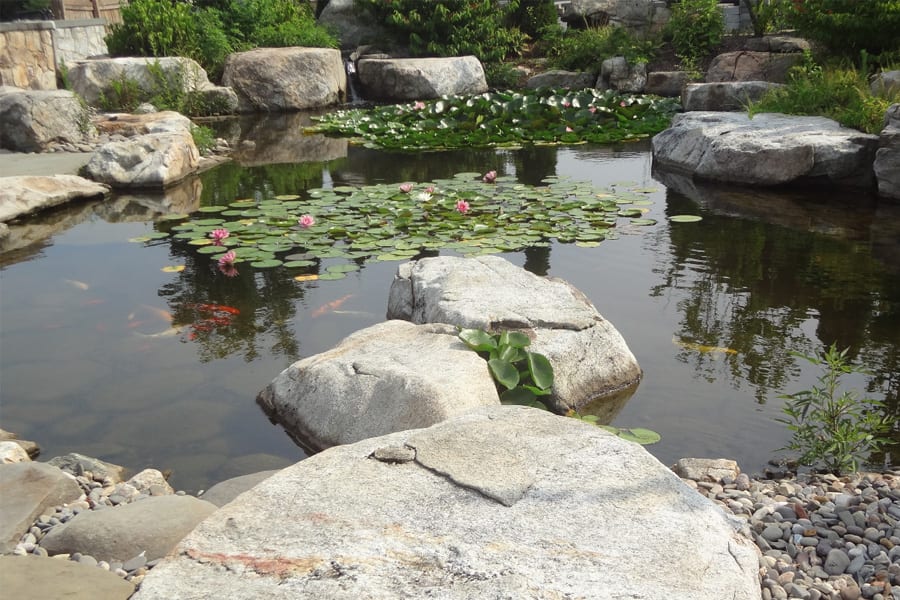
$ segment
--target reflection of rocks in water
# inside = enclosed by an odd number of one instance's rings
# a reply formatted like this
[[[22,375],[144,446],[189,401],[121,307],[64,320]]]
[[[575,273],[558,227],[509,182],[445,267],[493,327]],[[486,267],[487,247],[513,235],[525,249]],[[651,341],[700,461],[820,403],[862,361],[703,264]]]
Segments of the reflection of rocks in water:
[[[719,214],[756,219],[769,223],[803,231],[821,233],[843,239],[868,239],[874,216],[874,196],[869,197],[859,191],[851,192],[787,189],[776,190],[736,186],[732,187],[698,182],[685,175],[654,169],[653,176],[670,190],[678,193]]]
[[[630,386],[593,400],[579,409],[580,415],[597,415],[599,424],[610,424],[621,411],[638,388],[639,384],[635,384]]]
[[[312,124],[309,112],[293,112],[272,114],[256,115],[240,119],[240,136],[238,140],[228,140],[234,149],[233,158],[239,165],[246,167],[270,164],[328,161],[346,157],[348,144],[346,138],[333,138],[318,134],[304,134],[304,128]]]
[[[47,244],[41,242],[57,234],[67,230],[87,220],[95,214],[96,208],[103,205],[103,201],[88,201],[69,204],[44,211],[31,217],[8,223],[8,234],[0,240],[0,266],[17,263],[26,260],[43,249]]]
[[[174,186],[166,188],[162,192],[149,190],[117,195],[113,200],[97,207],[96,213],[108,223],[152,221],[161,216],[174,213],[190,213],[196,211],[199,207],[202,188],[202,180],[198,177],[191,177]]]

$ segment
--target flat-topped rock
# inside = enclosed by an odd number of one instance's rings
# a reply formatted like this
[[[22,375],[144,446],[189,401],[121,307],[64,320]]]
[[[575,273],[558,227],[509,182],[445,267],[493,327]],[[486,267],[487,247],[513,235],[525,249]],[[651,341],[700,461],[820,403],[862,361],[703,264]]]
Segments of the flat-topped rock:
[[[473,56],[440,58],[361,58],[357,63],[358,78],[365,98],[370,99],[400,101],[429,99],[438,98],[444,95],[463,95],[485,93],[488,89],[483,68],[479,60]]]
[[[226,60],[222,81],[236,92],[239,112],[268,112],[291,111],[328,106],[340,103],[346,98],[347,85],[343,62],[339,50],[323,48],[286,47],[282,48],[259,48],[244,52],[232,53]]]
[[[189,118],[175,111],[161,111],[141,114],[121,113],[106,113],[97,117],[94,121],[98,131],[110,135],[118,135],[129,137],[153,133],[190,133],[193,123]]]
[[[33,556],[0,556],[0,588],[4,597],[9,599],[18,598],[82,600],[127,600],[134,591],[134,585],[110,571],[72,561]]]
[[[23,90],[2,86],[0,90],[0,147],[17,152],[44,152],[63,144],[81,145],[89,143],[95,133],[87,109],[73,92],[66,90]]]
[[[442,256],[415,261],[401,265],[391,287],[387,313],[388,317],[408,320],[414,323],[444,323],[463,328],[475,328],[493,332],[511,329],[525,331],[532,339],[531,350],[544,354],[553,366],[555,378],[549,402],[558,413],[579,408],[600,397],[635,384],[640,380],[641,370],[625,341],[611,323],[603,318],[584,294],[565,281],[537,276],[499,257],[462,258]]]
[[[51,176],[17,176],[0,178],[0,222],[6,222],[17,218],[79,199],[90,199],[103,197],[109,193],[109,186],[75,175],[55,175]]]
[[[686,112],[695,111],[746,111],[751,102],[758,101],[771,90],[784,85],[762,81],[736,81],[734,82],[702,83],[694,83],[686,84],[681,93],[682,106]]]
[[[162,188],[178,183],[197,170],[200,163],[200,154],[189,132],[160,132],[135,136],[122,141],[108,142],[96,150],[84,169],[85,174],[93,179],[107,184],[115,188]]]
[[[803,55],[799,53],[736,51],[718,55],[711,62],[706,75],[706,82],[743,81],[765,81],[779,83],[786,83],[788,71],[803,60]]]
[[[743,113],[715,112],[689,112],[676,115],[670,127],[653,138],[652,148],[655,167],[689,174],[699,179],[764,186],[791,184],[823,184],[859,187],[870,187],[873,181],[872,167],[879,137],[843,127],[834,121],[823,117],[791,116],[774,113],[756,114],[752,119]]]
[[[715,504],[693,491],[642,448],[583,422],[524,407],[493,407],[470,413],[423,430],[406,431],[330,449],[280,471],[211,515],[181,542],[176,551],[148,573],[133,600],[186,598],[277,599],[440,598],[446,599],[571,598],[657,600],[760,599],[757,550]]]
[[[317,450],[402,430],[429,426],[481,406],[499,404],[499,397],[485,361],[465,346],[457,337],[455,328],[445,325],[415,325],[405,321],[394,320],[368,327],[347,337],[331,350],[298,361],[279,374],[257,397],[257,402],[270,417],[284,426],[289,435],[306,447]]]

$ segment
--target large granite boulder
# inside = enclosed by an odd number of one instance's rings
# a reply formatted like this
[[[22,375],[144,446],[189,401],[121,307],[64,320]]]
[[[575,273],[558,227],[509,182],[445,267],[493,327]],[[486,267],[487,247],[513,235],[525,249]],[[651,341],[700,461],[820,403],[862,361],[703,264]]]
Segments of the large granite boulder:
[[[17,152],[44,152],[62,144],[81,145],[88,143],[95,134],[88,111],[75,94],[67,90],[20,90],[3,86],[0,90],[0,147]]]
[[[577,72],[562,70],[549,70],[535,75],[529,78],[526,83],[526,89],[552,88],[581,89],[594,87],[595,82],[595,78],[591,73],[585,72]]]
[[[318,450],[406,429],[426,427],[480,406],[499,404],[499,398],[485,361],[465,346],[457,337],[455,328],[445,325],[416,325],[403,321],[388,321],[355,332],[329,351],[300,360],[286,369],[258,395],[257,402],[270,417],[284,426],[289,435],[307,448]]]
[[[637,63],[629,64],[624,57],[619,56],[606,59],[601,64],[601,71],[595,86],[598,89],[603,90],[612,89],[624,93],[642,93],[647,82],[647,76],[646,63]]]
[[[74,477],[63,472],[59,469],[43,463],[29,461],[9,464],[0,464],[0,554],[6,554],[12,551],[23,534],[27,532],[37,517],[56,506],[74,501],[82,496],[82,491]]]
[[[706,78],[706,82],[751,81],[766,81],[778,83],[786,83],[788,70],[803,61],[803,55],[798,53],[736,51],[722,54],[715,57],[708,68]]]
[[[873,77],[870,85],[870,89],[873,94],[885,96],[886,97],[891,95],[900,93],[900,70],[893,70],[889,71],[884,71],[877,74]]]
[[[133,600],[192,598],[270,599],[319,598],[333,599],[438,597],[443,599],[580,598],[655,600],[760,599],[757,550],[716,505],[688,487],[643,448],[584,423],[526,407],[492,407],[471,413],[423,430],[406,431],[330,449],[276,473],[209,517],[181,542],[176,551],[147,574]]]
[[[377,58],[361,58],[357,63],[357,72],[363,95],[367,99],[401,101],[437,98],[444,95],[459,95],[483,93],[488,90],[483,68],[479,60],[473,56],[464,57],[387,59]]]
[[[213,504],[191,496],[171,495],[150,497],[123,505],[98,511],[83,511],[65,523],[52,528],[39,542],[51,555],[80,552],[108,562],[126,561],[143,553],[148,562],[167,555],[183,537],[218,508]]]
[[[744,46],[746,50],[758,52],[793,53],[801,53],[812,49],[809,41],[803,38],[789,35],[778,34],[756,37],[751,37],[746,39]]]
[[[46,209],[67,203],[74,200],[102,198],[109,193],[109,186],[74,175],[49,175],[45,176],[20,176],[0,178],[0,222],[5,222]]]
[[[774,88],[783,87],[783,84],[772,83],[763,81],[742,81],[740,82],[701,83],[691,83],[686,85],[681,93],[682,99],[682,105],[685,111],[746,111],[751,102],[760,100],[767,92]]]
[[[890,198],[900,199],[900,103],[890,106],[885,117],[885,126],[879,137],[879,146],[876,154],[873,168],[877,181],[879,195]]]
[[[656,71],[647,73],[647,80],[644,89],[645,93],[668,97],[678,97],[682,95],[682,91],[689,82],[689,74],[684,71]]]
[[[125,82],[135,86],[145,101],[164,90],[180,92],[184,94],[200,93],[209,102],[221,102],[210,97],[222,94],[225,107],[230,102],[229,93],[210,83],[206,71],[194,60],[184,57],[119,57],[115,58],[95,58],[73,61],[68,64],[68,79],[73,90],[92,106],[116,101],[115,88]],[[121,109],[121,106],[103,106],[107,109]]]
[[[116,188],[162,188],[179,182],[198,169],[200,158],[199,152],[189,132],[161,132],[137,136],[121,141],[109,142],[97,149],[84,169],[87,176]]]
[[[161,111],[157,112],[139,114],[123,113],[105,113],[97,117],[94,122],[99,132],[113,136],[131,137],[154,133],[190,133],[193,126],[192,121],[187,117],[175,111]]]
[[[374,43],[380,43],[391,38],[391,34],[374,17],[369,11],[354,0],[329,0],[327,4],[318,17],[318,23],[333,30],[337,35],[342,49],[350,50],[362,45]]]
[[[387,316],[417,323],[443,323],[464,328],[479,328],[487,331],[518,330],[526,332],[532,339],[531,350],[546,355],[554,370],[555,380],[548,402],[558,412],[581,408],[597,398],[636,384],[641,378],[641,369],[625,341],[611,323],[603,318],[583,293],[562,280],[537,276],[499,257],[462,258],[443,256],[401,264],[390,291]]]
[[[337,104],[345,100],[347,87],[345,70],[339,49],[287,47],[283,48],[261,48],[229,55],[224,68],[223,84],[233,88],[238,98],[238,111],[243,112],[270,112],[289,111],[321,107]]]
[[[879,137],[843,127],[834,121],[823,117],[802,117],[771,113],[757,114],[752,119],[743,113],[715,112],[690,112],[676,115],[670,128],[655,136],[652,141],[653,160],[657,167],[690,174],[699,179],[764,186],[800,183],[804,184],[815,183],[861,187],[871,187],[873,174],[872,168]]]
[[[661,31],[671,16],[671,11],[668,7],[669,3],[664,0],[573,0],[563,4],[564,12],[561,18],[571,27],[602,26],[609,25],[625,27],[632,33],[642,36]]]

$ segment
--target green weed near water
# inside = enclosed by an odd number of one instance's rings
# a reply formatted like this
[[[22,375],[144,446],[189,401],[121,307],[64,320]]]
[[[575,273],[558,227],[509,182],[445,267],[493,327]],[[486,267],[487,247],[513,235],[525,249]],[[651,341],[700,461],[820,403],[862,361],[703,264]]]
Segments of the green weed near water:
[[[808,52],[803,63],[791,71],[788,83],[785,87],[771,90],[759,101],[750,104],[749,115],[767,112],[773,112],[796,115],[815,115],[828,117],[847,127],[875,134],[882,130],[885,111],[894,102],[900,101],[900,94],[881,96],[872,94],[865,72],[846,65],[818,65]]]
[[[541,144],[610,143],[645,138],[666,128],[679,107],[677,100],[650,96],[622,95],[612,91],[589,89],[575,91],[544,89],[530,92],[501,91],[471,96],[447,96],[434,101],[337,111],[315,118],[318,123],[308,131],[355,137],[367,146],[406,151]]]
[[[817,356],[807,356],[797,353],[793,354],[823,368],[813,388],[782,396],[786,401],[783,411],[787,418],[779,419],[794,433],[790,443],[782,449],[800,452],[799,462],[817,469],[837,474],[857,470],[862,462],[889,441],[884,436],[890,429],[891,419],[883,414],[884,403],[876,399],[860,398],[855,391],[847,391],[839,388],[842,375],[866,372],[850,364],[847,358],[848,349],[839,352],[834,344]]]

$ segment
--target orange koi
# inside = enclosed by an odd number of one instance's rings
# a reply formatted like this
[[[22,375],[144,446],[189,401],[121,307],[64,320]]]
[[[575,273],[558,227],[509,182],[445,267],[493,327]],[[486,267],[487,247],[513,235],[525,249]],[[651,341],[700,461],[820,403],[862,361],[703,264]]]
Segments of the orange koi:
[[[173,320],[173,316],[169,312],[162,309],[142,304],[141,307],[149,311],[163,320],[167,321],[171,323]]]
[[[311,313],[311,317],[315,318],[336,310],[340,308],[347,300],[353,296],[353,294],[347,294],[347,295],[327,303],[317,308]]]
[[[223,312],[232,315],[236,315],[240,314],[240,310],[236,308],[230,306],[217,304],[197,304],[193,307],[201,311],[210,312]]]
[[[84,291],[88,290],[90,286],[86,283],[81,281],[68,279],[63,279],[64,282],[72,286]]]

